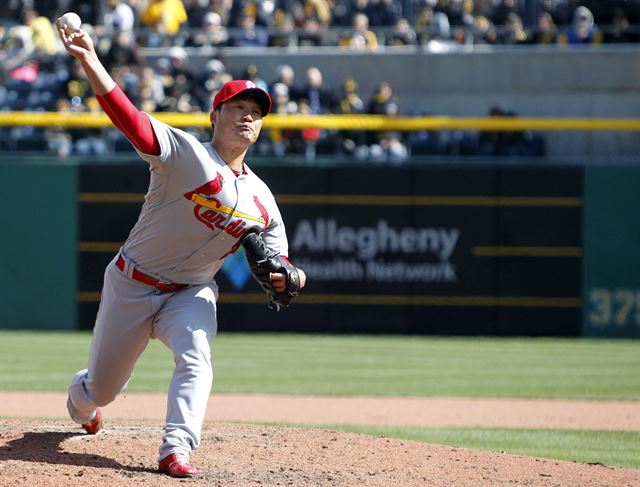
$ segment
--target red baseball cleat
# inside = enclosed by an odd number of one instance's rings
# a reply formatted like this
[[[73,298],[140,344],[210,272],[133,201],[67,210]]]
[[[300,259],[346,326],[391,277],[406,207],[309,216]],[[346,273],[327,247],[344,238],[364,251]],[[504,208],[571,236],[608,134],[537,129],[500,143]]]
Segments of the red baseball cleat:
[[[189,459],[187,455],[175,453],[166,457],[159,462],[159,470],[162,472],[167,474],[172,477],[191,477],[199,475],[197,469],[189,463]]]
[[[95,435],[102,429],[103,423],[103,416],[100,409],[98,408],[93,419],[87,423],[81,425],[84,430],[89,434]]]

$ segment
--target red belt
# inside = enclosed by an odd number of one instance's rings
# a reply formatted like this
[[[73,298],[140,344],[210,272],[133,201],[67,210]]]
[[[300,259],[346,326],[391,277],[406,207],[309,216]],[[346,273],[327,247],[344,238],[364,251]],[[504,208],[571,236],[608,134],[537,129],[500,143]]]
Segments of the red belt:
[[[151,286],[164,293],[178,291],[189,286],[186,284],[168,283],[162,282],[134,268],[131,278],[135,280]],[[119,254],[116,265],[124,274],[125,264],[125,259]]]

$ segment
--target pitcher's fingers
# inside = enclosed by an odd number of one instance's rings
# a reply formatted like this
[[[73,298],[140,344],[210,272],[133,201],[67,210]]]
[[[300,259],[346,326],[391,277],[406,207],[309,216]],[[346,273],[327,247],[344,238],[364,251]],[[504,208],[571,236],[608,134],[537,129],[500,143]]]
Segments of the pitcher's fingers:
[[[278,273],[270,273],[270,278],[273,288],[276,292],[282,292],[284,291],[286,287],[284,274]]]

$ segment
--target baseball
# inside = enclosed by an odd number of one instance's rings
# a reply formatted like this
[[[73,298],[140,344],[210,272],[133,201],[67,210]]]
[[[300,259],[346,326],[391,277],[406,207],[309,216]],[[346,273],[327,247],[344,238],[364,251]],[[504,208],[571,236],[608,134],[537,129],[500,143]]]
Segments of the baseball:
[[[81,25],[81,19],[75,12],[69,12],[62,15],[58,20],[60,27],[71,33],[76,31],[80,29]]]

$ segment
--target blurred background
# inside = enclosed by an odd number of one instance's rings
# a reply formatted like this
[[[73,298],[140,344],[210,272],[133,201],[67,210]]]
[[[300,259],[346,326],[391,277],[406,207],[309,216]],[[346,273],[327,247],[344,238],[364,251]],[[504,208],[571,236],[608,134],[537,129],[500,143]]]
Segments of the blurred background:
[[[247,161],[275,192],[287,225],[293,260],[311,277],[307,291],[292,308],[278,314],[268,309],[240,254],[229,257],[217,279],[221,287],[220,327],[230,331],[306,331],[459,335],[640,336],[640,235],[636,217],[640,208],[640,0],[45,0],[8,0],[0,13],[0,182],[5,209],[1,212],[0,328],[92,329],[104,270],[135,222],[148,184],[148,170],[127,141],[105,118],[80,67],[62,48],[52,23],[67,10],[79,13],[110,73],[137,107],[190,132],[203,142],[211,139],[208,115],[216,91],[229,79],[250,79],[271,93],[275,107]]]

